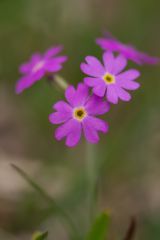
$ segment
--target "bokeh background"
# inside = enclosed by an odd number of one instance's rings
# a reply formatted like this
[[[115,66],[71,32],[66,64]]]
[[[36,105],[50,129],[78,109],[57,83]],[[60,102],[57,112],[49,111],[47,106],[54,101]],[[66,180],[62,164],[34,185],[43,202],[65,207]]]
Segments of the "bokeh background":
[[[50,230],[49,239],[68,239],[67,230],[62,224],[57,210],[50,207],[43,198],[39,195],[11,168],[10,163],[14,163],[21,167],[41,185],[71,216],[75,221],[82,233],[87,231],[86,223],[87,213],[86,198],[87,194],[86,181],[86,157],[87,149],[84,139],[75,149],[69,149],[64,146],[64,142],[57,143],[53,138],[54,127],[49,124],[48,117],[52,110],[52,104],[63,97],[63,92],[50,86],[45,79],[39,82],[19,96],[14,93],[15,83],[19,77],[18,65],[27,60],[34,51],[44,51],[52,45],[61,43],[65,45],[64,53],[69,56],[69,61],[65,64],[61,74],[66,80],[75,85],[84,78],[79,67],[85,56],[89,54],[101,58],[102,51],[95,43],[95,38],[101,36],[104,31],[108,30],[123,42],[134,44],[138,48],[151,54],[160,56],[160,17],[159,13],[160,5],[160,0],[57,0],[0,0],[0,239],[23,240],[31,239],[31,234],[36,230]],[[111,216],[110,239],[122,239],[128,226],[131,215],[137,218],[137,230],[136,239],[147,240],[155,240],[160,239],[160,94],[160,73],[159,66],[147,66],[139,68],[142,73],[140,80],[141,88],[133,94],[133,100],[129,103],[122,103],[113,107],[106,117],[110,125],[110,130],[108,136],[101,136],[101,142],[94,148],[96,161],[101,164],[103,171],[100,172],[98,206],[99,210],[108,209]]]

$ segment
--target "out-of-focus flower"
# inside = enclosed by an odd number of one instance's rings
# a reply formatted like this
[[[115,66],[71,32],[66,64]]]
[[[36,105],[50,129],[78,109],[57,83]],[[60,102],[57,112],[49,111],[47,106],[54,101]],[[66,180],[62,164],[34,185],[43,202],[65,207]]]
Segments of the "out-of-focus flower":
[[[24,89],[28,88],[43,77],[47,75],[49,76],[57,72],[62,68],[62,64],[67,60],[67,57],[65,56],[57,56],[58,53],[62,51],[62,46],[56,46],[48,50],[43,54],[37,53],[33,54],[30,60],[27,62],[21,65],[19,69],[20,73],[24,75],[18,80],[18,82],[16,84],[16,92],[17,94],[21,93]]]
[[[112,34],[107,33],[105,37],[96,39],[96,43],[104,50],[106,51],[107,50],[120,53],[122,54],[128,59],[140,65],[145,64],[153,65],[156,64],[160,63],[160,58],[156,57],[149,56],[148,54],[142,52],[137,50],[134,46],[128,44],[124,44],[119,41],[115,38],[110,35]]]
[[[102,65],[100,61],[96,58],[92,56],[88,56],[85,58],[86,62],[81,64],[81,70],[86,74],[90,76],[85,78],[84,79],[85,84],[89,86],[89,87],[93,87],[93,93],[100,97],[102,97],[106,95],[107,100],[113,104],[117,104],[118,102],[118,98],[119,98],[124,101],[128,101],[131,99],[131,95],[126,91],[124,90],[134,90],[138,88],[139,88],[140,84],[134,81],[140,75],[139,71],[135,70],[136,69],[131,69],[121,73],[122,70],[126,67],[127,63],[127,62],[126,58],[122,55],[115,57],[114,56],[112,52],[105,52],[103,55],[103,61],[104,65]]]
[[[100,119],[95,117],[97,115],[101,115],[109,111],[109,103],[103,100],[99,97],[95,95],[89,96],[89,89],[84,83],[79,83],[77,89],[72,86],[68,87],[65,92],[65,96],[68,102],[62,101],[58,102],[52,107],[57,111],[49,115],[49,119],[52,124],[63,124],[57,128],[55,132],[55,137],[58,141],[66,137],[66,146],[72,147],[76,145],[79,141],[81,137],[82,131],[83,129],[84,135],[88,142],[93,143],[97,143],[99,140],[98,131],[105,133],[108,131],[108,124],[104,121]]]

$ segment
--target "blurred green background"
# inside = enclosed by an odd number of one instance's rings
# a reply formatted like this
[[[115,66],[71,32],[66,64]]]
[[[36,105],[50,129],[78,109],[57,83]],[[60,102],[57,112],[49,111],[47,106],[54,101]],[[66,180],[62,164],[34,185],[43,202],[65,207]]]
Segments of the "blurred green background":
[[[86,199],[87,193],[85,173],[87,147],[84,139],[75,149],[69,149],[64,146],[64,142],[57,143],[53,137],[54,127],[49,124],[48,116],[52,111],[52,104],[63,97],[63,92],[51,87],[44,79],[19,96],[14,93],[15,83],[19,77],[18,66],[29,58],[34,51],[45,51],[48,47],[59,43],[65,46],[64,53],[69,56],[69,61],[65,64],[61,74],[68,81],[75,85],[84,78],[79,66],[86,55],[94,55],[101,58],[102,51],[95,43],[95,38],[101,36],[103,31],[108,30],[119,39],[124,42],[131,43],[141,50],[160,57],[160,16],[159,12],[160,6],[160,1],[156,0],[56,0],[0,0],[0,120],[0,239],[26,240],[31,238],[32,231],[49,229],[49,239],[68,239],[67,229],[58,218],[59,214],[57,210],[52,208],[11,168],[10,163],[14,163],[21,167],[46,189],[71,216],[75,221],[82,233],[87,232],[87,212]],[[106,117],[110,125],[109,135],[101,136],[101,142],[95,147],[95,156],[97,163],[101,165],[103,170],[100,175],[98,204],[99,210],[108,209],[112,218],[109,235],[111,239],[123,239],[126,230],[131,216],[135,216],[138,221],[136,239],[147,240],[160,239],[160,109],[160,75],[159,66],[147,66],[139,68],[142,73],[140,80],[141,88],[133,94],[133,100],[129,103],[122,103],[113,107]],[[135,67],[134,63],[129,65]]]

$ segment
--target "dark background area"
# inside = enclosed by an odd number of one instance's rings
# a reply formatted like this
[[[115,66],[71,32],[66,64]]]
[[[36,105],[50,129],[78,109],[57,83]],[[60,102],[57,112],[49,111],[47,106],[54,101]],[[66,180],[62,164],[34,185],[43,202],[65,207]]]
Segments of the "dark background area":
[[[95,43],[95,39],[102,35],[103,31],[108,30],[123,42],[134,44],[138,49],[160,57],[160,16],[159,12],[160,6],[160,1],[156,0],[65,0],[0,0],[0,239],[21,239],[26,240],[31,238],[32,232],[38,229],[49,229],[50,233],[49,239],[67,239],[66,230],[58,219],[58,211],[50,209],[46,202],[29,186],[25,182],[11,167],[9,163],[15,163],[21,167],[46,189],[72,216],[79,225],[85,231],[86,206],[85,201],[86,192],[85,187],[86,144],[84,140],[74,149],[69,149],[64,146],[64,142],[57,143],[53,137],[54,127],[48,122],[48,116],[52,111],[52,104],[63,97],[63,92],[50,86],[45,79],[39,82],[19,96],[16,95],[14,90],[16,81],[20,76],[18,72],[19,65],[26,60],[36,51],[44,52],[49,47],[59,43],[65,46],[64,51],[69,57],[69,61],[65,64],[61,74],[67,81],[75,85],[84,78],[80,70],[80,64],[86,55],[94,55],[101,58],[102,51]],[[143,73],[140,78],[141,88],[133,93],[133,100],[129,103],[121,103],[113,107],[106,117],[110,125],[110,130],[107,136],[101,136],[101,141],[96,147],[96,161],[103,164],[103,171],[101,175],[98,203],[99,209],[108,209],[111,215],[112,221],[110,229],[110,239],[122,239],[129,222],[130,216],[135,216],[138,220],[138,228],[136,239],[147,240],[155,240],[160,239],[160,109],[160,75],[159,66],[136,67]],[[131,62],[128,66],[135,67]]]

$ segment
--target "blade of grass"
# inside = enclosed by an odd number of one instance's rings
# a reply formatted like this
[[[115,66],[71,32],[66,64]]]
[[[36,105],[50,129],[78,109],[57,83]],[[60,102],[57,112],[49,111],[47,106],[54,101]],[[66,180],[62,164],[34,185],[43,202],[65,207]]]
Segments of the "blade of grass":
[[[35,191],[39,193],[40,196],[44,198],[47,202],[55,207],[59,212],[62,217],[66,222],[70,228],[70,229],[73,239],[76,235],[77,239],[80,239],[79,232],[77,228],[69,215],[65,211],[62,207],[58,205],[56,201],[47,193],[46,192],[43,188],[32,179],[31,178],[27,173],[16,165],[15,164],[11,164],[12,168],[30,185]]]

